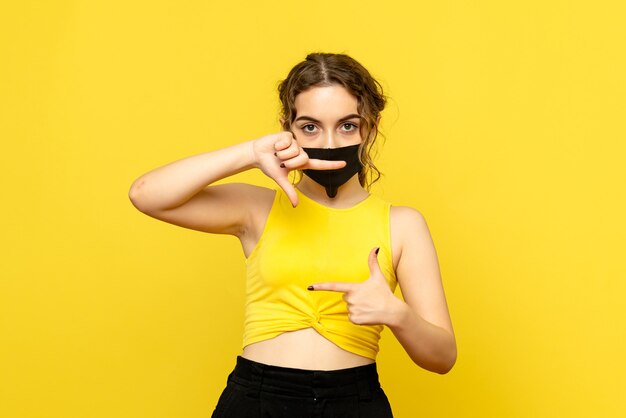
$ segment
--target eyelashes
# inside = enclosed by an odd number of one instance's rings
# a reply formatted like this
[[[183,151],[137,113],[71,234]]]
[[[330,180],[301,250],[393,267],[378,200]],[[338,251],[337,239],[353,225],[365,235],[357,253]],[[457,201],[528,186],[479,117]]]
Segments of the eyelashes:
[[[358,131],[358,127],[356,124],[347,122],[341,124],[342,127],[349,126],[352,128],[348,130],[344,132],[346,132],[350,133]],[[309,127],[318,128],[313,124],[305,124],[307,125],[303,125],[300,129],[304,132],[308,134],[316,133],[315,132],[315,130],[310,130],[306,129]]]

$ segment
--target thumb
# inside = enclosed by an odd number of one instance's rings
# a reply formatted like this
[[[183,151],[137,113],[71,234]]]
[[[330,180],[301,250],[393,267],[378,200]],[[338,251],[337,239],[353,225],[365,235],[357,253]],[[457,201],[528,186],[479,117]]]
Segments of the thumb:
[[[377,256],[380,249],[381,248],[377,247],[373,249],[370,252],[368,260],[369,268],[372,277],[378,275],[383,278],[383,275],[378,262]]]
[[[294,208],[298,205],[298,196],[296,191],[292,184],[287,177],[281,176],[275,179],[276,182],[287,195],[291,203]]]

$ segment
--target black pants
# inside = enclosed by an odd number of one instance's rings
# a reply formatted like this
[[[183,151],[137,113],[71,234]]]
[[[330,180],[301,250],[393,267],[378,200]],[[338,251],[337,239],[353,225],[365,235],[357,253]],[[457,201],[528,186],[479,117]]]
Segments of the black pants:
[[[368,365],[338,370],[324,371],[314,371],[268,365],[252,361],[238,356],[235,368],[228,377],[226,386],[219,399],[211,418],[370,418],[388,418],[393,417],[388,399],[380,385],[375,363]]]

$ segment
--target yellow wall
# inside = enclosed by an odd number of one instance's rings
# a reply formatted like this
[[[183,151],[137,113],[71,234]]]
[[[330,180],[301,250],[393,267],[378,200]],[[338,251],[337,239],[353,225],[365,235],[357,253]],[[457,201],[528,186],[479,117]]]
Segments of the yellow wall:
[[[384,332],[379,363],[381,378],[397,417],[624,417],[626,409],[617,399],[626,392],[625,236],[626,132],[626,8],[621,1],[440,1],[418,2],[320,1],[245,2],[85,1],[5,1],[0,8],[0,190],[2,194],[2,246],[0,270],[0,416],[4,418],[168,418],[209,417],[241,346],[244,260],[236,238],[209,235],[160,222],[137,211],[126,196],[134,178],[170,161],[278,131],[276,83],[310,51],[346,52],[360,61],[381,81],[391,99],[382,119],[387,141],[379,162],[385,177],[374,191],[396,204],[415,206],[425,215],[434,238],[459,347],[458,363],[447,376],[432,374],[414,366],[388,329]],[[271,185],[259,172],[237,175],[236,180]]]

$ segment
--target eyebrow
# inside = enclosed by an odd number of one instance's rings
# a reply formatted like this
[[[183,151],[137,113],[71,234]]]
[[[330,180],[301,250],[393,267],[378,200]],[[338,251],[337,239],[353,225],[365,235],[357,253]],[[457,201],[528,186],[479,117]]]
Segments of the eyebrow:
[[[304,116],[300,116],[293,121],[295,122],[299,120],[307,120],[315,122],[320,123],[320,121],[316,119],[309,116],[303,115]],[[361,119],[361,116],[357,114],[351,114],[344,117],[338,120],[341,121],[339,122],[355,118]]]

